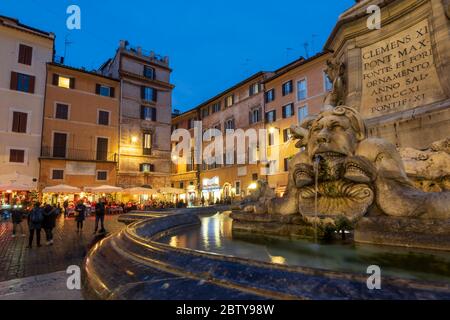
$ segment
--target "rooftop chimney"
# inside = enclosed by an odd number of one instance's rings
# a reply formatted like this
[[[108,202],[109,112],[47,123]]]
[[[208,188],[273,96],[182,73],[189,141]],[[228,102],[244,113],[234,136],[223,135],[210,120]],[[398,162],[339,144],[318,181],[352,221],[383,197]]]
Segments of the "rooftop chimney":
[[[120,40],[119,44],[120,48],[126,48],[127,44],[128,46],[128,41],[124,40]]]

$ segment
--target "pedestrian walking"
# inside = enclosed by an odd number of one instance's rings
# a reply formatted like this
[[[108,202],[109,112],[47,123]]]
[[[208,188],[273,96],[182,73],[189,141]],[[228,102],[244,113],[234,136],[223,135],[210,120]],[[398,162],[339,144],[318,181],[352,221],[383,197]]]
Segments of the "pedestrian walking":
[[[77,232],[81,232],[83,228],[83,223],[85,219],[86,209],[86,208],[81,200],[80,200],[75,208],[75,219],[77,223]]]
[[[44,209],[43,216],[43,221],[42,226],[45,232],[46,236],[46,244],[49,245],[53,245],[53,230],[56,224],[57,210],[57,208],[55,208],[50,205],[46,205]]]
[[[201,200],[201,204],[203,208],[205,205],[205,199],[203,195],[202,195]]]
[[[105,201],[102,197],[96,205],[95,208],[95,217],[96,217],[95,221],[95,225],[94,234],[96,234],[98,229],[99,221],[101,225],[100,233],[105,233],[106,231],[104,227],[104,220],[106,211],[105,206]]]
[[[32,245],[35,232],[36,233],[37,247],[41,247],[40,240],[41,234],[41,230],[43,219],[43,211],[41,207],[39,202],[36,202],[32,210],[28,216],[29,236],[29,243],[28,248],[32,248]]]
[[[12,218],[13,228],[13,232],[12,237],[15,237],[16,235],[17,229],[21,229],[20,230],[22,237],[25,237],[26,235],[24,231],[23,225],[22,223],[24,215],[24,213],[22,209],[18,207],[14,208],[13,207],[11,218]]]
[[[66,200],[63,202],[64,214],[64,218],[67,218],[68,216],[68,208],[69,204],[68,200]]]

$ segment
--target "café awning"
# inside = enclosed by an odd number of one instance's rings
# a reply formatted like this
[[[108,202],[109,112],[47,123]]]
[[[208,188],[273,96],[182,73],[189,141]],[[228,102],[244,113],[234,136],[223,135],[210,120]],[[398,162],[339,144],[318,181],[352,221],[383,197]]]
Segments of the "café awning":
[[[86,191],[94,193],[114,193],[121,192],[124,190],[120,187],[106,185],[102,185],[102,186],[95,187],[85,188]]]
[[[176,188],[168,187],[164,187],[159,189],[159,193],[166,194],[184,194],[185,192],[185,190]]]
[[[79,193],[82,191],[79,188],[67,185],[61,184],[62,185],[58,185],[44,188],[42,192],[45,193]]]
[[[122,193],[128,194],[139,195],[150,195],[157,194],[157,190],[143,187],[132,187],[134,188],[130,188],[124,189],[123,188]]]

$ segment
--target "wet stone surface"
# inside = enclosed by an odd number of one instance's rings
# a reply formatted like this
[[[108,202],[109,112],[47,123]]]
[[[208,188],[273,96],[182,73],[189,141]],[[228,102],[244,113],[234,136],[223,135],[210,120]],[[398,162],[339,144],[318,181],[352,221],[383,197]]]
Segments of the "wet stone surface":
[[[95,238],[93,234],[95,222],[95,217],[88,217],[85,221],[82,234],[76,232],[76,223],[73,218],[64,219],[64,216],[58,217],[54,231],[54,246],[46,246],[45,234],[44,230],[41,230],[41,243],[42,247],[36,247],[36,238],[34,241],[32,250],[27,248],[28,242],[28,227],[26,221],[22,222],[26,236],[22,237],[19,231],[15,238],[12,237],[12,223],[9,221],[0,221],[0,282],[15,279],[50,273],[65,270],[71,265],[77,265],[81,267],[82,261],[90,247],[95,242]],[[125,225],[117,221],[118,216],[106,216],[105,221],[105,227],[110,234],[119,231]]]

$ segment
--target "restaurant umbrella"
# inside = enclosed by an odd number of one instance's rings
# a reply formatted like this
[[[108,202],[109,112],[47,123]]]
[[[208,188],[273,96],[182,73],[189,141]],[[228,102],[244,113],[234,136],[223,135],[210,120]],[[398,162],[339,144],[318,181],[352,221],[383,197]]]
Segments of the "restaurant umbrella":
[[[42,191],[44,193],[79,193],[82,191],[79,188],[67,185],[61,184],[59,185],[53,186],[44,188]]]
[[[184,194],[185,192],[185,190],[171,187],[164,187],[159,189],[159,192],[163,194]]]
[[[103,185],[101,186],[89,188],[87,188],[85,189],[90,191],[88,192],[95,193],[114,193],[121,192],[124,190],[120,187],[105,185]]]
[[[148,188],[140,187],[134,187],[132,188],[123,189],[122,192],[123,193],[127,194],[144,195],[152,195],[157,194],[157,190]]]

